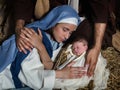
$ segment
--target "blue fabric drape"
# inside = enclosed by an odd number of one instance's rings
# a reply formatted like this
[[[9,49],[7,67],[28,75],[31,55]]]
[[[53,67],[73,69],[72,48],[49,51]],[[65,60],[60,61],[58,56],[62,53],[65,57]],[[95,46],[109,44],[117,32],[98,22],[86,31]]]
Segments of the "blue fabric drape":
[[[2,72],[6,67],[7,66],[14,61],[15,58],[18,51],[17,47],[16,46],[15,39],[15,35],[12,35],[10,38],[3,42],[1,46],[0,47],[0,72]]]
[[[78,26],[80,22],[80,18],[76,11],[71,7],[67,5],[61,5],[63,6],[59,6],[55,8],[50,12],[49,13],[48,15],[41,20],[37,21],[27,25],[27,27],[35,27],[39,28],[43,30],[47,30],[52,27],[56,25],[60,20],[67,18],[73,18],[73,17],[77,19],[78,21]]]

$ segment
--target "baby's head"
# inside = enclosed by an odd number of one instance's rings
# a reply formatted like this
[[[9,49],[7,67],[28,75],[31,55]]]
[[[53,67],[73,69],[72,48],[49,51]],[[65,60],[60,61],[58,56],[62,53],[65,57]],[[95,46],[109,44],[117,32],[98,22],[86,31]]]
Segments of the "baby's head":
[[[87,40],[83,37],[77,37],[72,43],[72,50],[73,54],[77,55],[78,56],[79,56],[88,49],[88,44]]]

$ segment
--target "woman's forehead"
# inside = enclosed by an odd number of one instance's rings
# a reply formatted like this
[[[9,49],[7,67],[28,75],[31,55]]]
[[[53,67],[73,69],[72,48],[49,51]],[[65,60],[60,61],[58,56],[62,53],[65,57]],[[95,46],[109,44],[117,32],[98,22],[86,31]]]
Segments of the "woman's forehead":
[[[74,31],[76,30],[77,26],[72,24],[66,23],[58,23],[57,26],[61,27]]]

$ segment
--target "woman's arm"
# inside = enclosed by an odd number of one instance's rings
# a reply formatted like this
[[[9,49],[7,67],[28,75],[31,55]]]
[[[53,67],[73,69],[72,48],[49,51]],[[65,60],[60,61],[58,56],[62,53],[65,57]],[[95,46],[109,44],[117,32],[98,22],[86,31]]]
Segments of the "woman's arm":
[[[27,30],[29,30],[29,28],[25,28],[24,26],[25,24],[25,20],[21,19],[17,20],[16,23],[15,29],[16,35],[16,43],[19,50],[20,51],[26,53],[27,53],[26,49],[30,51],[31,51],[32,46],[33,47],[29,42],[22,38],[22,37],[26,37],[26,35],[22,33],[22,31]]]
[[[27,29],[21,32],[26,36],[24,37],[25,36],[21,37],[24,39],[29,43],[35,48],[38,50],[39,55],[40,59],[43,64],[45,69],[52,69],[53,65],[53,63],[49,56],[45,47],[43,43],[42,42],[42,35],[40,30],[38,30],[38,35],[34,30],[30,29]]]
[[[58,79],[73,79],[80,78],[81,76],[80,70],[81,71],[79,67],[71,67],[70,65],[61,70],[44,70],[44,66],[40,61],[39,55],[37,51],[38,50],[34,48],[24,61],[23,60],[21,67],[22,65],[22,70],[21,68],[22,72],[19,75],[20,80],[25,84],[30,87],[36,90],[38,89],[45,88],[53,88],[55,84],[55,80]]]
[[[48,70],[48,69],[52,69],[53,65],[53,63],[49,56],[45,47],[42,42],[39,47],[37,49],[40,56],[40,59],[43,64],[44,64],[44,68]]]

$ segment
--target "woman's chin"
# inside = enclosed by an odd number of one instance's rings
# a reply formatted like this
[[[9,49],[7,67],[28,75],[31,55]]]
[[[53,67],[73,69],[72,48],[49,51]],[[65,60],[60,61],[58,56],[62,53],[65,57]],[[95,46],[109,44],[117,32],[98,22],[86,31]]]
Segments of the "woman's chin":
[[[57,40],[58,43],[62,43],[64,41],[62,40]]]

